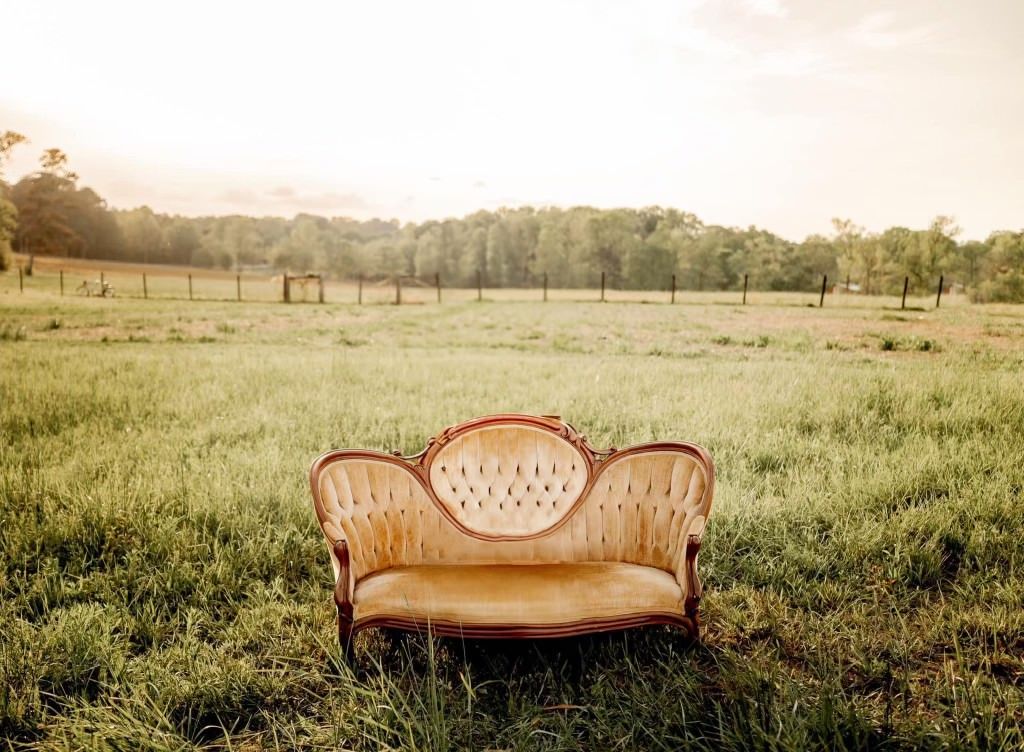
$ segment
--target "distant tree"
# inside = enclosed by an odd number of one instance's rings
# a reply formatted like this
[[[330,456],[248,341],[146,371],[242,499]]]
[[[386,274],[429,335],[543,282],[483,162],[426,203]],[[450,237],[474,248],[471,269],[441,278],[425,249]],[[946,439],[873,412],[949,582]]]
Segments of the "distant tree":
[[[12,189],[11,198],[18,210],[18,229],[16,235],[16,246],[19,251],[29,255],[28,269],[31,270],[35,255],[84,255],[84,240],[76,231],[70,218],[74,208],[74,195],[77,189],[72,179],[47,172],[39,172],[21,179]]]
[[[611,287],[622,287],[624,280],[624,262],[631,254],[635,253],[640,242],[634,215],[624,209],[593,213],[587,222],[587,250],[591,284],[600,279],[602,272],[606,273],[606,282]]]
[[[476,284],[476,274],[478,269],[482,274],[486,274],[487,266],[487,239],[488,235],[487,222],[488,212],[479,212],[467,219],[466,235],[464,239],[465,245],[465,251],[463,255],[463,266],[460,277],[464,285],[471,286]]]
[[[881,263],[880,272],[879,289],[886,289],[890,292],[897,293],[901,291],[905,276],[910,276],[911,257],[918,242],[916,232],[903,227],[891,227],[882,232],[875,240],[880,256]]]
[[[152,263],[162,259],[164,239],[159,220],[153,211],[147,205],[136,209],[116,212],[115,217],[124,241],[124,258],[128,260],[145,263]],[[184,259],[176,263],[189,263],[191,259]]]
[[[27,138],[23,135],[13,131],[8,130],[0,134],[0,184],[3,184],[5,179],[4,174],[5,163],[9,160],[13,148],[19,144],[27,142]]]
[[[927,230],[919,236],[919,252],[915,258],[916,263],[912,273],[917,275],[921,282],[929,282],[947,270],[954,258],[957,248],[955,238],[961,231],[952,217],[939,215],[934,219]]]
[[[685,247],[677,259],[677,267],[681,273],[680,286],[696,290],[703,290],[708,286],[715,288],[722,286],[727,275],[724,268],[728,266],[728,259],[734,251],[728,245],[729,231],[725,228],[711,226],[706,228],[694,244]]]
[[[11,250],[10,241],[15,235],[17,228],[17,218],[18,214],[15,205],[0,195],[0,271],[4,271],[9,268],[11,261]]]
[[[539,274],[547,274],[549,284],[553,287],[572,287],[571,253],[569,229],[560,216],[549,212],[541,221],[536,250],[536,267]]]
[[[966,286],[972,289],[978,284],[979,276],[984,270],[991,247],[988,243],[976,241],[968,241],[958,247],[956,271],[960,274]]]
[[[993,234],[986,243],[991,248],[986,261],[988,268],[985,281],[981,284],[978,299],[985,301],[1000,302],[1024,302],[1024,231],[1018,232],[1001,232]]]
[[[506,286],[511,281],[506,278],[507,265],[504,261],[510,257],[512,242],[507,224],[502,221],[496,221],[489,227],[486,242],[486,252],[484,270],[484,284],[490,286]]]
[[[163,237],[169,263],[180,263],[178,259],[186,259],[193,260],[193,256],[201,247],[199,234],[194,224],[185,218],[175,217],[162,230]]]
[[[799,245],[794,262],[794,268],[790,277],[789,286],[780,289],[797,290],[815,290],[820,283],[820,275],[827,274],[830,279],[838,279],[839,273],[839,261],[835,246],[831,240],[821,235],[813,235],[808,237]]]
[[[864,229],[848,219],[833,218],[833,241],[838,251],[840,272],[851,276],[861,284],[864,293],[871,294],[878,283],[878,278],[883,262],[880,245],[877,238],[865,236]]]
[[[68,157],[63,151],[57,148],[51,148],[45,150],[40,158],[40,163],[44,173],[64,178],[72,182],[76,182],[79,176],[68,168]]]
[[[14,147],[21,143],[27,141],[26,137],[16,132],[8,130],[0,134],[0,271],[5,271],[11,264],[11,242],[15,235],[17,228],[17,207],[9,200],[10,188],[5,181],[4,168]]]

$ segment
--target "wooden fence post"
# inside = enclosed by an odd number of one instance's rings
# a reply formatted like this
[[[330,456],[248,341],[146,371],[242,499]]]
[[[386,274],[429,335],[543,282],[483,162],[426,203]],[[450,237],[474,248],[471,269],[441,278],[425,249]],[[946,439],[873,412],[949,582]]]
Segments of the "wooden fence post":
[[[64,294],[64,273],[62,268],[59,272],[60,290],[60,295],[63,296]]]
[[[744,274],[743,294],[742,301],[742,305],[746,305],[747,294],[748,284],[748,274]]]
[[[240,302],[242,301],[241,290],[240,278],[240,274],[236,274],[236,293],[237,301]]]
[[[401,302],[401,287],[400,276],[396,275],[395,279],[396,291],[396,297],[395,304],[400,306]]]
[[[543,302],[547,302],[548,298],[548,276],[547,272],[543,272]]]
[[[322,305],[325,301],[325,295],[324,280],[322,275],[318,277],[318,302]]]
[[[148,299],[148,292],[146,272],[142,272],[142,277],[143,291],[144,299]]]
[[[282,290],[283,294],[283,302],[287,303],[290,302],[290,294],[288,273],[286,269],[286,271],[283,275],[283,286]]]
[[[905,309],[906,305],[906,299],[908,290],[909,282],[909,276],[905,276],[902,294],[901,310]]]
[[[440,303],[442,302],[441,284],[439,272],[435,274],[435,282],[437,297],[437,302]]]
[[[358,291],[357,304],[362,306],[363,290],[363,274],[361,273],[358,279]]]
[[[23,270],[21,266],[18,267],[19,283],[19,290],[22,294],[24,289],[23,280]]]
[[[101,271],[100,274],[101,289],[100,291],[102,296],[105,285],[105,277],[104,272]]]
[[[674,305],[676,293],[676,274],[672,274],[671,279],[671,294],[670,303]]]
[[[478,296],[478,302],[482,302],[482,273],[480,269],[477,269],[477,275],[476,273],[477,278]]]
[[[193,292],[192,277],[191,273],[187,274],[188,279],[189,301],[193,300]]]
[[[936,303],[936,308],[939,308],[944,284],[944,276],[940,275],[939,283],[938,287]]]
[[[601,282],[600,301],[605,303],[605,288],[606,274],[603,270],[601,273]]]
[[[821,290],[819,302],[819,308],[823,307],[823,304],[826,291],[827,281],[827,274],[822,276],[823,278]]]

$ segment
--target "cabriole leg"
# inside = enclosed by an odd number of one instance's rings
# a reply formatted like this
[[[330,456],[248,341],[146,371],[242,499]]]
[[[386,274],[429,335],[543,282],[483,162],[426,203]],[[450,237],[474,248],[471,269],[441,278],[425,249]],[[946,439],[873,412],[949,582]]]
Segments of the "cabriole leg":
[[[338,626],[339,642],[341,649],[343,658],[347,663],[351,663],[353,653],[354,625],[351,616],[344,614],[341,605],[338,606]]]

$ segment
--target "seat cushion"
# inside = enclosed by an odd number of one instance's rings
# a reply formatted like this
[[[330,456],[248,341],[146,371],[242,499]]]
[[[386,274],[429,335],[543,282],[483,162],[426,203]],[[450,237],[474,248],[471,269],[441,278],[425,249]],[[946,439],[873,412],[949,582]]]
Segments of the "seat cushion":
[[[683,594],[674,577],[663,570],[634,564],[611,562],[505,565],[425,565],[393,568],[377,572],[361,580],[356,586],[353,601],[356,622],[385,616],[481,625],[558,625],[586,620],[653,613],[678,615],[682,613]]]

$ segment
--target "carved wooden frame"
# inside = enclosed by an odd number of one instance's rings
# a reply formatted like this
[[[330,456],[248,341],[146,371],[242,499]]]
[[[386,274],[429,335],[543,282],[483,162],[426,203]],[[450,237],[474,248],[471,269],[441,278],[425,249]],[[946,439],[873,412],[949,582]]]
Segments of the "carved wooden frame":
[[[410,471],[442,516],[465,535],[487,541],[528,540],[548,535],[567,523],[585,501],[605,467],[622,457],[669,450],[688,454],[703,468],[706,486],[702,497],[705,518],[710,512],[714,490],[714,464],[704,447],[688,442],[653,442],[620,449],[595,450],[575,428],[557,416],[537,416],[521,414],[498,414],[474,419],[447,428],[429,440],[421,453],[403,456],[398,450],[388,454],[371,450],[347,449],[328,451],[315,460],[310,469],[310,485],[316,513],[322,529],[327,516],[320,494],[319,479],[323,466],[340,459],[370,459],[396,465]],[[525,535],[488,535],[469,528],[456,519],[435,494],[428,477],[432,461],[447,444],[465,433],[482,428],[501,425],[520,425],[543,429],[567,442],[579,451],[587,465],[587,483],[571,507],[550,527]],[[694,639],[700,639],[698,607],[703,592],[696,566],[702,538],[699,533],[688,535],[684,556],[684,575],[688,586],[682,614],[659,612],[640,613],[617,617],[584,619],[560,624],[515,624],[503,625],[460,623],[439,620],[426,622],[402,615],[368,617],[360,620],[354,619],[348,543],[343,539],[328,541],[340,566],[334,593],[338,614],[339,641],[348,656],[355,633],[369,627],[384,627],[464,638],[536,638],[561,637],[618,630],[649,625],[670,625],[682,628]]]

